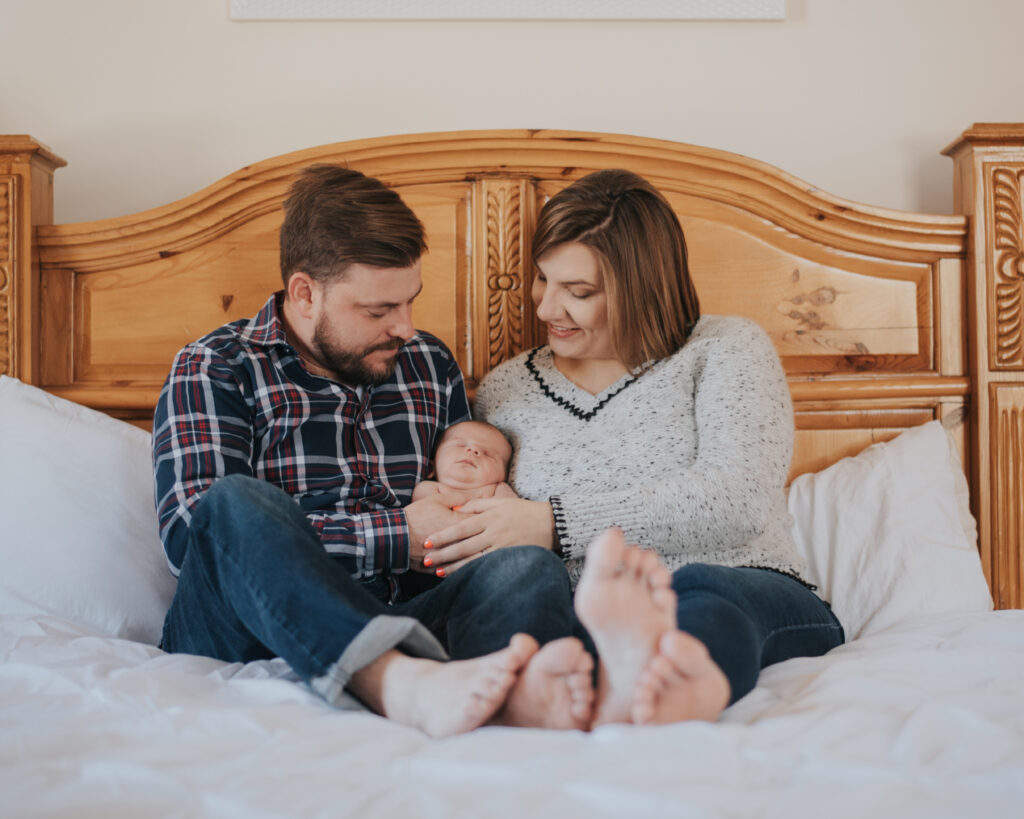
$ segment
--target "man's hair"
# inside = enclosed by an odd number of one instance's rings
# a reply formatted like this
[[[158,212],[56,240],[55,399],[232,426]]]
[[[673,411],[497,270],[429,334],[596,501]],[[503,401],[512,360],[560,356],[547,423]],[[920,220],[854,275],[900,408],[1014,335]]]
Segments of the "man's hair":
[[[396,192],[377,179],[339,165],[319,164],[303,169],[292,185],[284,204],[285,216],[280,231],[280,261],[282,278],[286,286],[293,272],[303,271],[317,282],[325,283],[343,275],[348,266],[355,263],[378,267],[404,268],[413,265],[427,249],[423,225]]]
[[[532,246],[533,263],[556,246],[573,242],[585,245],[596,254],[608,299],[609,327],[613,348],[621,360],[632,369],[651,359],[665,358],[682,347],[700,316],[699,301],[689,272],[684,234],[675,212],[662,194],[643,178],[627,170],[609,169],[590,173],[553,196],[540,211]]]

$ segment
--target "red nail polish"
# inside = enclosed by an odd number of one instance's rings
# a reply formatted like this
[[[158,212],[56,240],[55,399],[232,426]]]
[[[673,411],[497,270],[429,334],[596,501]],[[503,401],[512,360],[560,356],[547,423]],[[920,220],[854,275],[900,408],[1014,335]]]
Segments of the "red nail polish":
[[[429,549],[433,548],[433,544],[431,540],[430,539],[426,539],[423,544],[424,549]]]
[[[423,565],[427,567],[433,566],[433,562],[432,558],[428,556],[423,559]]]
[[[441,568],[438,568],[435,572],[436,576],[440,578],[444,578],[446,575],[445,569]]]
[[[460,511],[462,507],[461,505],[456,505],[458,506],[453,506],[452,509],[454,511]]]

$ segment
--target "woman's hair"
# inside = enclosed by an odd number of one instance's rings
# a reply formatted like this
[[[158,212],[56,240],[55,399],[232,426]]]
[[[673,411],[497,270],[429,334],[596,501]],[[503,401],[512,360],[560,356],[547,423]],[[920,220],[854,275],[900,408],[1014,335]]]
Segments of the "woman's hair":
[[[613,347],[620,359],[632,369],[649,360],[667,357],[682,347],[700,316],[699,302],[688,268],[685,240],[679,220],[664,196],[643,178],[627,170],[609,169],[588,174],[552,197],[541,210],[532,244],[533,263],[554,247],[573,242],[585,245],[596,254],[608,300],[609,328]]]
[[[280,261],[282,278],[286,285],[293,272],[302,271],[318,282],[324,283],[342,275],[350,264],[357,263],[377,267],[405,268],[414,264],[427,248],[422,224],[397,193],[378,180],[339,165],[320,164],[304,168],[290,188],[284,205],[285,215],[280,231]]]

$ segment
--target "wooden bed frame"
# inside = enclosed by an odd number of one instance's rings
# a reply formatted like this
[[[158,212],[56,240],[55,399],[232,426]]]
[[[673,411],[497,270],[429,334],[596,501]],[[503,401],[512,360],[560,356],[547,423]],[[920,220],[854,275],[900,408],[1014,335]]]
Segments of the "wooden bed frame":
[[[944,152],[954,160],[955,216],[920,215],[869,207],[832,197],[770,166],[730,153],[644,138],[560,131],[487,131],[413,135],[346,142],[297,152],[248,166],[188,198],[140,214],[87,223],[52,225],[52,174],[65,162],[28,136],[0,136],[0,372],[146,427],[171,359],[180,346],[230,319],[252,315],[279,284],[276,237],[284,193],[295,171],[314,162],[343,162],[397,188],[426,224],[430,251],[424,261],[425,290],[415,308],[416,325],[440,335],[454,350],[472,388],[492,365],[543,340],[529,297],[531,229],[540,203],[560,187],[594,169],[624,166],[648,178],[669,196],[686,229],[693,271],[704,312],[746,314],[770,332],[786,365],[796,409],[797,443],[792,474],[813,470],[935,417],[956,431],[969,479],[983,565],[999,608],[1024,604],[1024,124],[980,124],[969,129]]]

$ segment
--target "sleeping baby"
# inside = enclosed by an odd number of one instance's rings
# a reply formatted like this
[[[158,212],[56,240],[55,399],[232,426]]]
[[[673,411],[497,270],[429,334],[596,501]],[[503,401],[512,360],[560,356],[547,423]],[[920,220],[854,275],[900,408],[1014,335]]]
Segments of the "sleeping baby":
[[[458,505],[475,498],[496,497],[516,497],[516,493],[505,481],[512,448],[502,433],[491,425],[476,421],[464,421],[449,427],[444,433],[437,446],[434,461],[434,480],[421,481],[415,488],[412,497],[414,501],[433,494],[443,494],[447,497],[453,497],[453,504]]]

